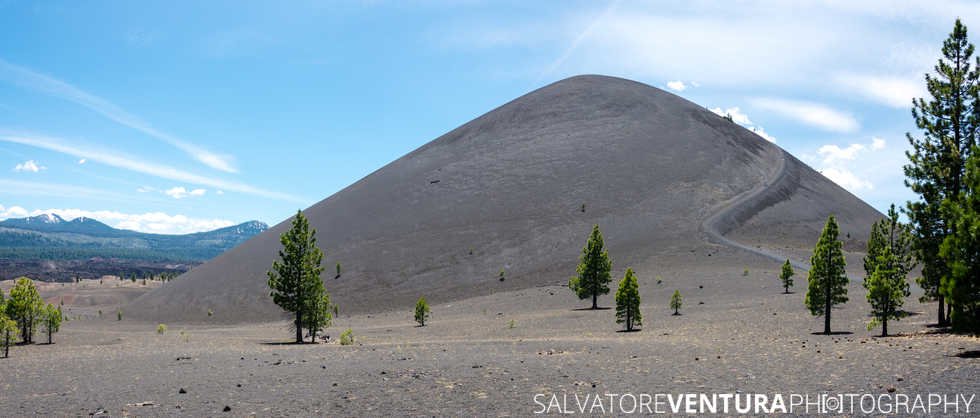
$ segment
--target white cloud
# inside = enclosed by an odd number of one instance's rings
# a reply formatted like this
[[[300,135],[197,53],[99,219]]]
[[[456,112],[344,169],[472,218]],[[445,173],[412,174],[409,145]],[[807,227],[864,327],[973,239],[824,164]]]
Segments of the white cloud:
[[[199,189],[188,190],[183,187],[178,186],[164,191],[165,194],[174,198],[175,199],[182,199],[188,197],[197,197],[202,196],[206,194],[206,190],[198,188]]]
[[[284,193],[257,188],[246,184],[203,176],[187,172],[168,166],[147,162],[131,156],[93,148],[83,148],[76,145],[69,145],[63,140],[48,137],[0,134],[0,141],[30,146],[70,155],[127,170],[165,179],[223,189],[275,199],[297,202],[304,202],[303,200]]]
[[[873,137],[872,140],[871,149],[874,150],[880,150],[885,148],[886,144],[885,140],[881,138],[877,137]]]
[[[0,204],[0,220],[4,219],[13,218],[20,218],[29,216],[29,212],[22,207],[18,206],[14,206],[7,208]]]
[[[856,192],[873,189],[873,184],[869,181],[860,178],[847,169],[840,167],[830,167],[820,170],[822,174],[842,187],[852,192]]]
[[[775,143],[777,142],[776,138],[770,135],[766,132],[764,130],[762,127],[753,126],[753,127],[748,128],[756,134],[770,142]]]
[[[921,76],[917,77],[904,77],[848,74],[838,74],[834,79],[843,89],[853,91],[861,96],[878,103],[897,108],[911,108],[912,98],[925,97],[927,93],[924,86],[924,81]]]
[[[805,124],[829,131],[836,132],[856,132],[859,128],[859,124],[851,115],[818,103],[774,98],[755,98],[750,100],[751,104],[759,108]]]
[[[196,160],[214,169],[231,173],[237,172],[230,156],[217,154],[165,132],[158,130],[147,122],[128,112],[107,100],[87,92],[63,81],[35,71],[9,63],[0,58],[0,79],[5,79],[13,83],[81,105],[115,122],[167,143],[181,150]]]
[[[162,212],[149,212],[137,214],[132,214],[109,210],[99,210],[93,211],[73,208],[69,209],[49,209],[28,211],[19,206],[12,206],[6,209],[0,204],[0,220],[10,218],[19,218],[51,213],[57,214],[67,220],[83,217],[94,219],[120,229],[126,229],[150,233],[173,234],[183,234],[208,231],[236,224],[230,220],[215,218],[194,218],[179,214],[173,215]]]
[[[27,172],[38,173],[38,172],[46,169],[46,167],[40,165],[34,160],[29,160],[22,163],[16,164],[13,171],[20,172]]]
[[[722,117],[731,116],[733,122],[738,123],[769,142],[777,142],[775,137],[770,135],[760,126],[756,126],[738,106],[725,109],[718,107],[708,109],[714,113]]]
[[[719,107],[715,107],[715,108],[708,109],[717,115],[724,117],[728,115],[731,115],[733,121],[741,125],[753,125],[753,122],[749,119],[747,115],[741,111],[739,107],[734,107],[723,109]]]
[[[81,159],[79,159],[78,162],[79,165],[85,164],[87,161],[87,159],[83,158]]]
[[[666,84],[667,87],[672,90],[677,92],[681,92],[685,90],[686,90],[687,87],[683,81],[668,81]]]
[[[885,151],[885,140],[878,137],[872,137],[870,143],[852,143],[845,147],[834,144],[826,144],[821,146],[816,150],[820,161],[813,161],[820,165],[818,171],[839,185],[854,193],[875,189],[871,178],[879,177],[883,165],[889,166],[888,172],[896,172],[898,168],[892,168],[894,156]],[[812,160],[816,157],[811,155],[806,158]]]
[[[854,160],[858,153],[866,149],[866,147],[862,144],[852,144],[843,149],[837,145],[829,144],[820,147],[817,152],[823,157],[823,162],[826,164],[834,164],[834,163],[846,160]]]

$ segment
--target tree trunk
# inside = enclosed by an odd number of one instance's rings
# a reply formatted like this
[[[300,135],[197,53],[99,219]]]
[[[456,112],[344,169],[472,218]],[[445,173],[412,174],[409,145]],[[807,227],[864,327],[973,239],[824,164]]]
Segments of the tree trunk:
[[[50,328],[48,330],[48,343],[49,345],[52,344],[52,332]]]
[[[882,321],[882,332],[881,336],[883,337],[887,337],[888,335],[887,327],[888,321],[887,315]]]
[[[953,316],[953,304],[947,302],[946,307],[946,325],[952,325],[953,321],[952,322]]]
[[[831,331],[830,325],[831,321],[831,312],[832,308],[831,299],[831,287],[830,278],[825,278],[826,282],[825,291],[825,309],[824,332],[825,335],[830,335]]]
[[[627,309],[626,316],[626,320],[627,332],[632,331],[631,311],[632,310]]]
[[[295,338],[296,336],[296,343],[299,344],[303,343],[302,326],[302,314],[300,310],[297,310],[296,315],[295,323],[296,333]]]
[[[938,299],[938,309],[937,318],[938,318],[937,322],[938,326],[946,326],[947,324],[946,318],[945,313],[946,315],[944,304],[944,297],[940,294],[937,299]]]
[[[8,329],[5,333],[4,338],[4,358],[8,358],[9,356],[10,335],[10,331]]]
[[[597,290],[595,289],[593,289],[592,300],[592,308],[590,309],[598,309],[597,302]]]

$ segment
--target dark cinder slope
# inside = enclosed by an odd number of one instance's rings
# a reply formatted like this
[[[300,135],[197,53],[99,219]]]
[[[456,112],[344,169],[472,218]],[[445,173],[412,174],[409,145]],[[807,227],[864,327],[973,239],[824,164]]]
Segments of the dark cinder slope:
[[[554,83],[512,101],[448,133],[393,162],[306,210],[325,254],[325,284],[343,312],[371,312],[407,306],[421,295],[438,302],[502,290],[563,283],[574,273],[575,264],[592,224],[599,223],[617,268],[641,263],[663,253],[687,253],[708,247],[738,244],[724,235],[747,225],[768,229],[775,222],[789,234],[799,234],[830,213],[848,213],[847,226],[869,224],[881,214],[762,138],[680,97],[637,82],[602,76],[578,76]],[[288,220],[127,306],[128,316],[167,321],[200,320],[208,309],[214,309],[216,321],[268,320],[282,314],[268,296],[265,273],[278,252],[278,236],[290,225]],[[757,259],[762,251],[745,245],[745,257]],[[343,267],[342,277],[333,278],[333,265],[339,261]],[[498,281],[499,271],[506,271],[506,281]],[[801,204],[806,210],[798,216],[795,211]]]

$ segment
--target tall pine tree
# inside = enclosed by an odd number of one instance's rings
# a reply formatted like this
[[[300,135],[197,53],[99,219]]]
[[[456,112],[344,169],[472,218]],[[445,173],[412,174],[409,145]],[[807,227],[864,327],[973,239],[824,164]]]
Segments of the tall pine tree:
[[[311,323],[305,318],[321,299],[324,291],[320,275],[324,269],[321,265],[323,254],[316,244],[315,231],[310,229],[309,224],[302,212],[298,211],[292,222],[291,228],[281,235],[280,239],[283,249],[279,251],[279,259],[273,262],[272,270],[268,271],[268,285],[274,302],[288,312],[294,313],[295,317],[294,322],[296,343],[303,343],[303,328]]]
[[[906,183],[920,198],[907,204],[907,211],[913,225],[916,238],[915,247],[919,259],[923,262],[922,277],[919,282],[927,297],[938,300],[938,324],[945,325],[949,322],[944,309],[946,282],[950,274],[949,261],[940,255],[940,247],[946,238],[955,233],[955,214],[942,206],[945,200],[955,200],[962,190],[966,159],[977,142],[976,133],[980,115],[978,104],[978,81],[980,74],[977,68],[980,64],[973,59],[974,46],[968,42],[967,27],[957,18],[952,32],[943,44],[941,57],[934,68],[935,75],[925,74],[926,87],[931,97],[928,102],[922,98],[914,99],[912,111],[917,126],[922,132],[919,138],[906,134],[912,149],[906,153],[910,163],[904,167]]]
[[[611,262],[608,256],[608,252],[604,250],[603,239],[598,225],[594,225],[586,245],[583,249],[579,264],[577,268],[577,276],[569,280],[569,288],[573,290],[580,299],[592,298],[592,309],[598,309],[597,299],[600,294],[608,294],[610,290],[608,285],[611,281]]]
[[[980,146],[973,151],[968,161],[965,180],[966,187],[955,204],[951,201],[946,202],[947,209],[955,213],[956,222],[953,234],[947,237],[942,246],[941,251],[942,256],[950,261],[950,273],[944,284],[944,293],[948,295],[952,310],[950,319],[954,330],[962,332],[966,331],[980,333]]]
[[[623,279],[620,283],[615,296],[616,304],[616,322],[625,325],[627,333],[633,331],[635,326],[642,325],[642,315],[640,311],[640,297],[638,289],[638,283],[631,268],[628,268]]]
[[[811,260],[811,267],[808,278],[808,289],[805,298],[805,303],[813,316],[824,316],[824,334],[831,334],[831,313],[834,305],[842,304],[848,302],[847,291],[848,281],[845,270],[846,264],[842,249],[842,242],[838,239],[839,229],[835,217],[831,215],[828,219],[814,250]]]

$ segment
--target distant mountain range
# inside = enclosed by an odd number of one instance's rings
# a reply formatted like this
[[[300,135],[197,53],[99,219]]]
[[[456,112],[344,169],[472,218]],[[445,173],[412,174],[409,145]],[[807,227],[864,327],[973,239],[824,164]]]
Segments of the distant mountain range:
[[[72,260],[96,258],[125,259],[159,262],[198,262],[208,260],[268,229],[268,225],[257,220],[211,231],[180,235],[152,234],[114,228],[94,219],[82,217],[66,220],[56,214],[44,214],[38,216],[0,221],[0,260]]]

